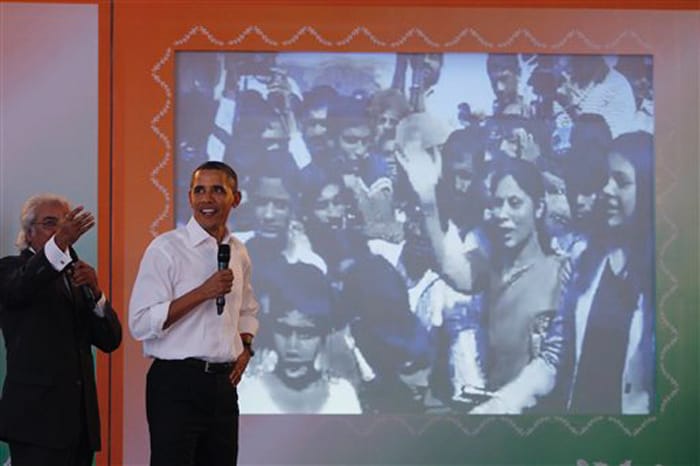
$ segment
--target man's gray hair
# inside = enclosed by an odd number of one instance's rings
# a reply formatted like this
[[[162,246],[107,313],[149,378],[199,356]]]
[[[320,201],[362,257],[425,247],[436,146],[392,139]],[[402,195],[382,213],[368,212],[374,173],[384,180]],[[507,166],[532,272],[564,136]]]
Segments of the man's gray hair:
[[[20,229],[15,243],[19,250],[25,250],[29,245],[27,235],[33,227],[33,224],[36,220],[36,212],[39,206],[48,203],[57,203],[63,205],[70,210],[70,202],[65,198],[55,194],[47,193],[32,196],[25,201],[22,208],[20,216]]]

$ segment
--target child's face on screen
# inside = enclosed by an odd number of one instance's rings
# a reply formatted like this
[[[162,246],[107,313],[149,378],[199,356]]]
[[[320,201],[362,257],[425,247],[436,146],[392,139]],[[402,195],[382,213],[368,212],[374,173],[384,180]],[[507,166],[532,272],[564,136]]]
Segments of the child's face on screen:
[[[292,310],[276,320],[274,327],[274,345],[279,358],[278,362],[279,368],[278,374],[283,378],[292,379],[301,378],[308,375],[313,369],[313,364],[322,342],[322,335],[316,324],[308,317],[298,310]]]

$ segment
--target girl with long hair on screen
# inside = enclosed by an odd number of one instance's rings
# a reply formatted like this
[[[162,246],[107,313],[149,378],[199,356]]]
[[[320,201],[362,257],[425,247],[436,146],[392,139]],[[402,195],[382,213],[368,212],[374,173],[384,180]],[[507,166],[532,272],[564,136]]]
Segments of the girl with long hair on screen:
[[[608,154],[608,180],[602,190],[601,203],[606,228],[593,239],[589,248],[581,258],[575,278],[564,302],[564,311],[570,321],[565,328],[570,333],[573,328],[573,341],[567,341],[568,354],[565,375],[570,381],[568,388],[567,407],[571,412],[593,414],[642,414],[650,412],[653,400],[654,289],[653,206],[653,138],[648,132],[625,133],[614,140]]]

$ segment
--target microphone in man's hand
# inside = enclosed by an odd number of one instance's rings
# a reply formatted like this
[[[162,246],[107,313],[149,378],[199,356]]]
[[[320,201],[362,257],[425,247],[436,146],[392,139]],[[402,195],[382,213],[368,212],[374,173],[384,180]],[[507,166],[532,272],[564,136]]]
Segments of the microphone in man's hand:
[[[230,244],[219,244],[217,256],[218,270],[224,270],[229,267],[230,255]],[[222,315],[225,303],[225,298],[223,295],[216,298],[217,314]]]
[[[79,286],[81,291],[83,298],[86,303],[90,308],[94,308],[96,304],[96,299],[92,290],[89,285],[85,284]],[[69,266],[72,272],[73,264],[79,260],[78,256],[75,250],[71,247],[69,251],[72,261]]]

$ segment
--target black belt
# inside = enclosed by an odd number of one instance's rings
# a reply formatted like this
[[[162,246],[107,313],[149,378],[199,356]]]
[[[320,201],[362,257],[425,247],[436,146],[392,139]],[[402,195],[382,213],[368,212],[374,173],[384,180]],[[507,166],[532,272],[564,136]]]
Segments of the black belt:
[[[218,363],[210,362],[195,358],[188,358],[181,360],[171,360],[157,359],[156,361],[162,363],[171,364],[186,365],[200,370],[205,373],[216,374],[230,373],[233,368],[234,364],[233,362],[222,362]]]

